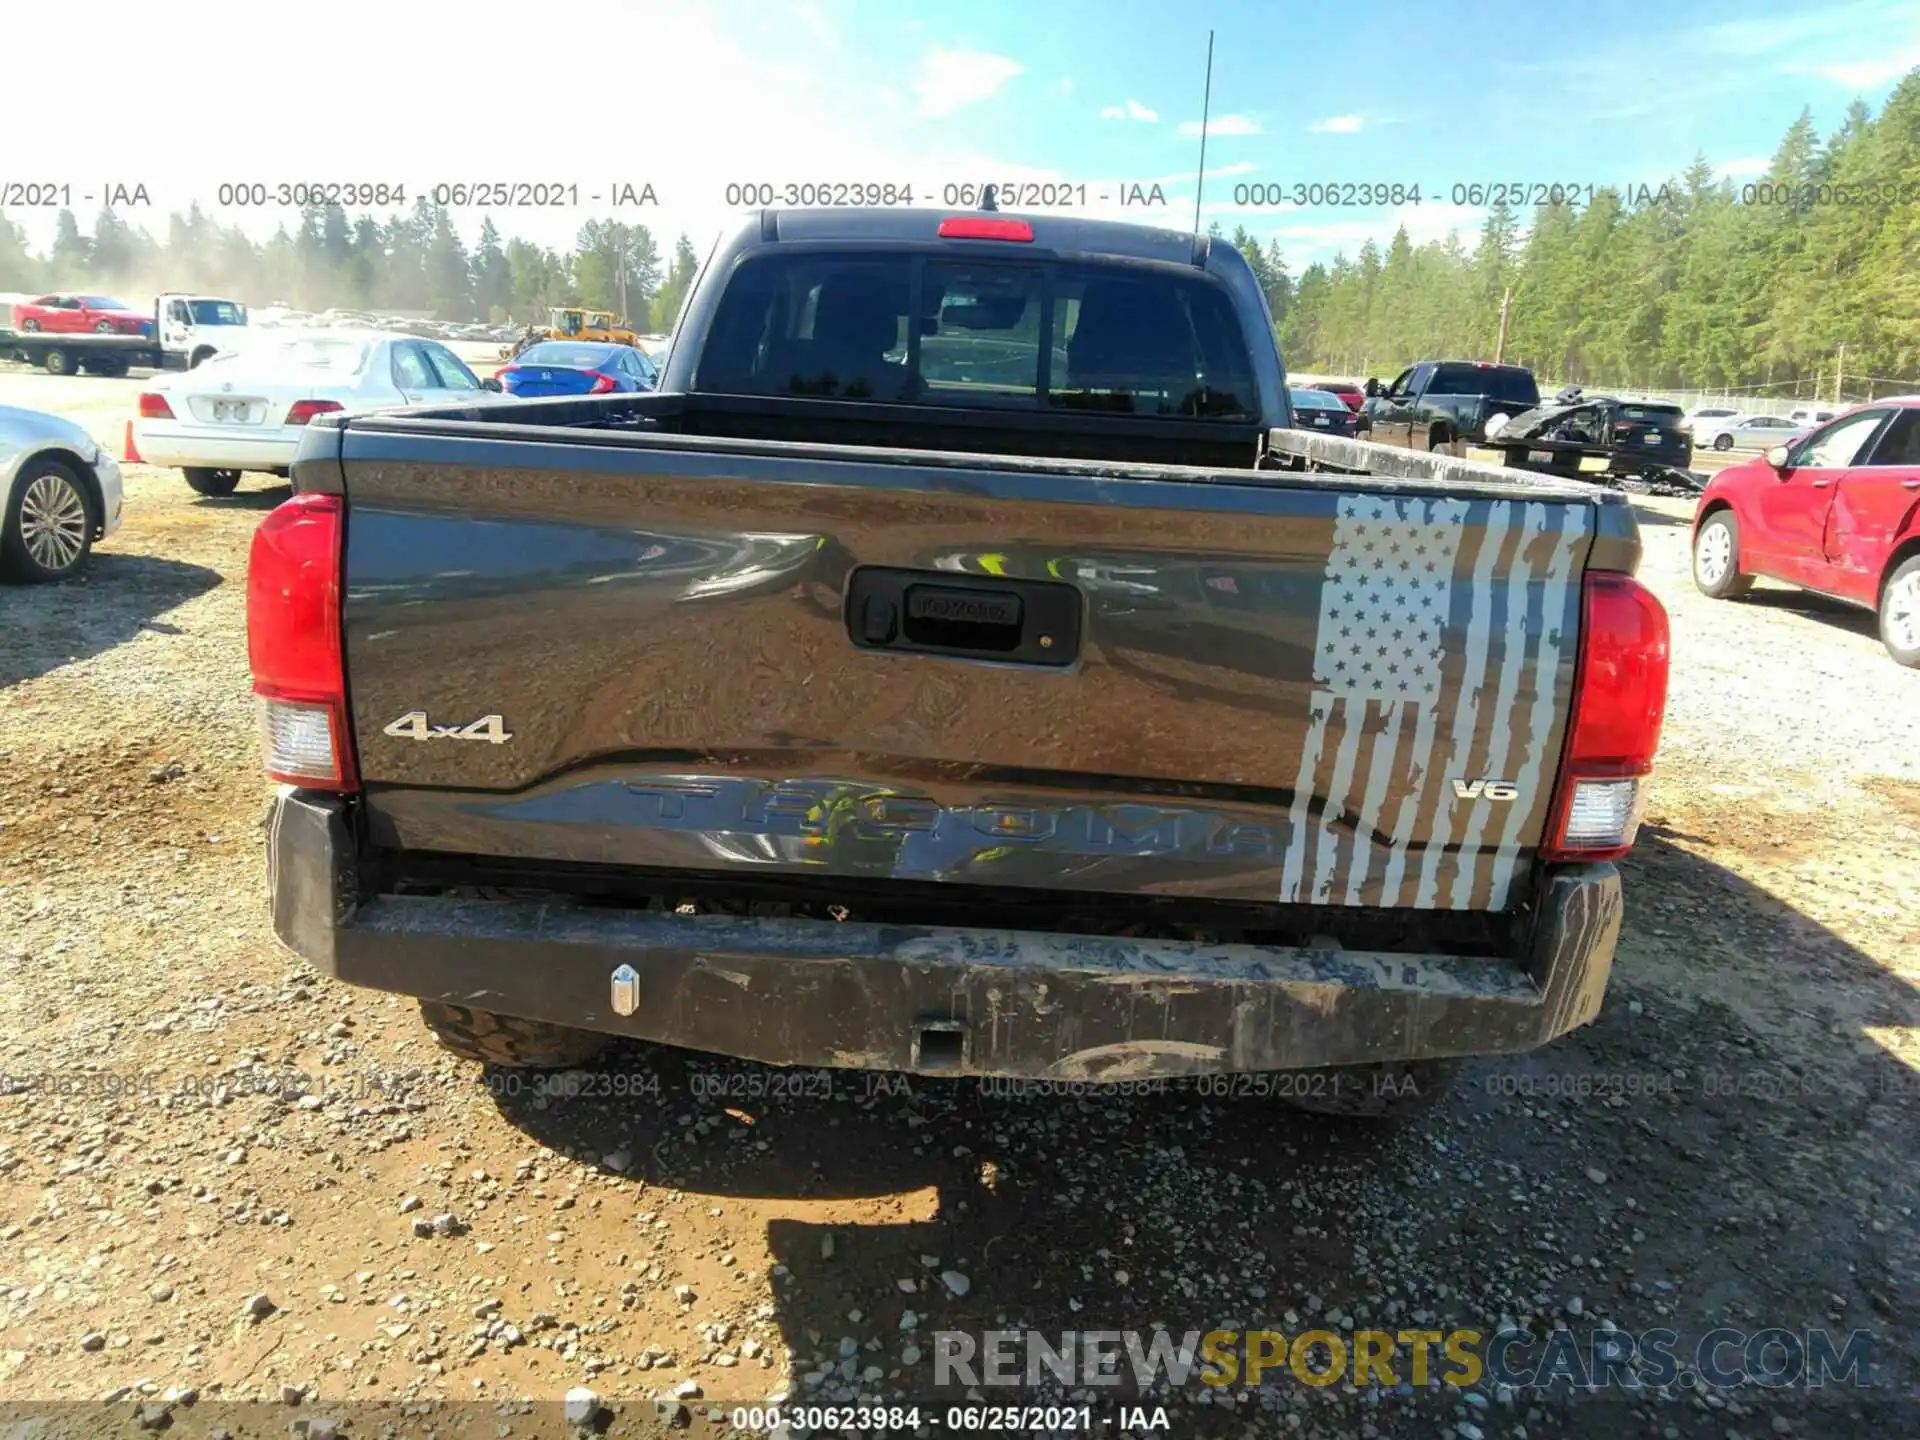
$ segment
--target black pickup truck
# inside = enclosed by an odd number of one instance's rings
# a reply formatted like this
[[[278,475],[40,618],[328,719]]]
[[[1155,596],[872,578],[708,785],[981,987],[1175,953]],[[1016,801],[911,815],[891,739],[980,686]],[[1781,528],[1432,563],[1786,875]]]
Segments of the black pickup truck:
[[[1621,497],[1564,482],[1289,429],[1286,380],[1261,292],[1237,251],[1202,236],[1056,217],[807,211],[760,214],[715,249],[695,282],[658,392],[317,419],[293,468],[295,495],[262,522],[249,571],[249,649],[277,799],[269,833],[274,920],[283,941],[339,980],[419,997],[427,1023],[456,1053],[505,1066],[577,1066],[619,1035],[771,1063],[1102,1082],[1269,1070],[1312,1071],[1288,1092],[1309,1107],[1374,1114],[1434,1098],[1457,1057],[1536,1047],[1597,1013],[1621,920],[1618,857],[1632,842],[1665,702],[1667,620],[1633,577],[1640,541]]]
[[[1423,361],[1405,370],[1383,390],[1376,381],[1368,381],[1369,397],[1362,411],[1370,440],[1430,451],[1453,451],[1463,444],[1481,444],[1516,415],[1540,405],[1537,383],[1531,372],[1522,367],[1470,361]]]

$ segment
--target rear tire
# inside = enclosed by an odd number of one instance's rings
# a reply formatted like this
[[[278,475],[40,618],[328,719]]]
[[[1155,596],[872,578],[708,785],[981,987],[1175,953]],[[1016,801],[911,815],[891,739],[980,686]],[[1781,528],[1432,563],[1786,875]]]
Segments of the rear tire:
[[[96,334],[112,334],[114,328],[111,322],[107,321],[100,321],[93,327]]]
[[[1294,1073],[1301,1078],[1325,1075],[1328,1083],[1299,1085],[1282,1098],[1296,1110],[1335,1117],[1397,1123],[1411,1120],[1430,1112],[1447,1096],[1461,1064],[1454,1059],[1385,1062]]]
[[[1737,520],[1730,508],[1713,511],[1700,526],[1694,537],[1692,562],[1693,576],[1697,587],[1703,594],[1716,599],[1736,599],[1752,590],[1753,576],[1740,573],[1739,533]]]
[[[86,564],[93,538],[94,516],[86,485],[68,465],[56,459],[44,458],[28,462],[18,474],[5,515],[0,518],[0,568],[10,577],[33,583],[60,581],[76,573]]]
[[[509,1068],[528,1069],[565,1069],[583,1065],[598,1057],[613,1041],[609,1035],[422,999],[419,1003],[422,1019],[442,1047],[458,1057]]]
[[[1896,662],[1907,667],[1920,667],[1920,555],[1915,555],[1902,562],[1889,577],[1883,590],[1878,612],[1880,635],[1889,653]]]
[[[1733,446],[1732,436],[1723,434],[1715,437],[1712,447],[1716,452],[1723,452],[1730,451]]]
[[[54,348],[46,353],[43,363],[44,368],[49,374],[65,376],[74,373],[75,362],[72,356],[64,349]]]
[[[239,484],[241,472],[237,470],[194,467],[182,470],[188,486],[203,496],[220,497],[232,494]]]

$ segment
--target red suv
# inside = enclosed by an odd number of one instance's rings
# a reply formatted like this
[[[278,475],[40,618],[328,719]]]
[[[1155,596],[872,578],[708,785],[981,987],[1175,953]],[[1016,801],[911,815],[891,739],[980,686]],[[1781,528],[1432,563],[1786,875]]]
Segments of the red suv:
[[[86,333],[150,335],[153,327],[152,316],[131,309],[118,300],[97,295],[50,294],[14,307],[15,326],[21,331],[51,333]]]
[[[1693,528],[1693,574],[1699,590],[1714,598],[1735,598],[1749,590],[1756,575],[1783,581],[1876,610],[1883,644],[1900,664],[1920,667],[1920,395],[1861,405],[1761,457],[1719,471],[1708,483],[1698,503]]]

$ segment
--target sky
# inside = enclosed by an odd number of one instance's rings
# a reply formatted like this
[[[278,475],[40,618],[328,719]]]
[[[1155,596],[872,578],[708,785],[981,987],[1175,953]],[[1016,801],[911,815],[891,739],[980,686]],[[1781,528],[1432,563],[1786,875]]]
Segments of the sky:
[[[596,0],[590,5],[473,0],[451,7],[335,0],[318,9],[278,9],[250,0],[117,1],[111,6],[12,6],[0,38],[11,55],[62,54],[102,67],[99,89],[55,126],[15,120],[0,145],[0,199],[10,182],[64,185],[86,230],[108,185],[144,186],[151,205],[120,212],[157,235],[191,200],[265,238],[289,211],[218,204],[222,183],[368,182],[404,185],[409,200],[438,186],[504,181],[575,187],[579,204],[491,210],[500,230],[562,247],[596,214],[691,236],[699,250],[746,209],[729,204],[729,184],[910,184],[916,203],[944,207],[949,183],[1064,183],[1081,214],[1192,227],[1209,27],[1215,34],[1201,219],[1277,242],[1292,273],[1405,227],[1415,243],[1476,231],[1485,207],[1453,187],[1479,183],[1656,186],[1700,154],[1735,179],[1756,175],[1804,105],[1825,135],[1857,96],[1874,107],[1920,58],[1920,4],[1882,0],[1611,0],[1583,21],[1542,0],[1376,0],[1332,6],[1261,0]],[[1381,204],[1291,203],[1294,184],[1418,184],[1421,200]],[[45,244],[54,210],[7,210]],[[470,239],[486,212],[470,207],[455,217]],[[656,203],[615,207],[619,185]]]

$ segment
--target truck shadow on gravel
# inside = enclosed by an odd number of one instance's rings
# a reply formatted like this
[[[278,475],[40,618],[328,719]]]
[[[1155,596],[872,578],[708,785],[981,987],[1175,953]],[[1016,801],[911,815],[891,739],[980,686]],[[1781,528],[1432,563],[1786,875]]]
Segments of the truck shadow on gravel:
[[[196,496],[191,503],[196,509],[270,511],[291,497],[292,491],[290,482],[282,482],[263,489],[241,490],[226,496]]]
[[[99,654],[148,631],[169,635],[178,631],[157,617],[222,583],[217,570],[172,559],[104,550],[95,552],[79,576],[52,585],[0,585],[0,689]]]
[[[1142,1096],[1011,1094],[989,1084],[778,1071],[685,1052],[622,1046],[608,1066],[646,1099],[537,1103],[495,1092],[504,1115],[542,1144],[699,1197],[766,1200],[812,1213],[767,1221],[779,1325],[794,1359],[794,1397],[834,1401],[900,1392],[945,1405],[966,1387],[934,1388],[934,1332],[1142,1330],[1467,1328],[1490,1334],[1505,1315],[1535,1332],[1672,1329],[1682,1370],[1711,1330],[1869,1332],[1865,1388],[1736,1388],[1707,1401],[1676,1382],[1672,1398],[1524,1389],[1506,1399],[1483,1377],[1476,1411],[1448,1387],[1412,1390],[1401,1351],[1395,1389],[1304,1386],[1281,1371],[1232,1406],[1194,1379],[1167,1401],[1175,1434],[1434,1434],[1467,1419],[1488,1433],[1585,1436],[1769,1434],[1777,1414],[1797,1433],[1836,1436],[1915,1433],[1913,1319],[1920,1311],[1920,1258],[1910,1217],[1916,1166],[1915,1073],[1831,1009],[1836,986],[1871,995],[1871,1025],[1920,1025],[1915,992],[1863,952],[1731,872],[1689,852],[1676,832],[1648,829],[1627,865],[1628,921],[1614,984],[1599,1020],[1537,1053],[1468,1063],[1451,1097],[1426,1121],[1398,1128],[1316,1119],[1267,1098],[1189,1084]],[[1773,964],[1810,1036],[1793,1054],[1773,1046],[1722,1005],[1671,1000],[1675,966],[1705,972],[1759,957]],[[748,1365],[699,1371],[710,1404],[762,1403],[780,1377]],[[983,1390],[994,1401],[1058,1403],[1063,1388]],[[1102,1415],[1133,1392],[1126,1387],[1093,1396]],[[1540,1361],[1538,1346],[1514,1353],[1521,1369]]]

